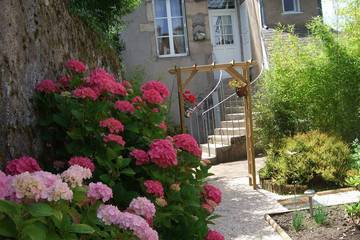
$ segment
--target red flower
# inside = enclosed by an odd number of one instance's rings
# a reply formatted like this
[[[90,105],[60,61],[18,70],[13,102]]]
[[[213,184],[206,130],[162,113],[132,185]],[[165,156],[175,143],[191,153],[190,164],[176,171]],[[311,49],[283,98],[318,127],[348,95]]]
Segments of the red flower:
[[[156,140],[151,143],[149,152],[148,153],[152,162],[162,168],[166,168],[169,167],[178,165],[176,151],[174,148],[172,143],[168,140]]]
[[[175,144],[176,148],[179,148],[190,153],[199,158],[200,158],[202,154],[202,150],[201,149],[194,138],[189,134],[180,134],[173,136],[174,146]]]
[[[24,156],[17,159],[12,160],[8,162],[5,168],[5,173],[9,175],[15,175],[20,174],[24,172],[32,172],[41,171],[41,169],[39,165],[35,159],[27,156]]]
[[[141,91],[144,92],[145,90],[149,90],[151,89],[155,90],[160,94],[162,98],[167,98],[170,94],[168,89],[166,85],[159,81],[158,81],[152,80],[154,81],[149,81],[145,83],[141,86]]]
[[[216,231],[212,230],[209,230],[205,238],[205,240],[225,240],[224,236],[220,233]]]
[[[94,164],[89,158],[80,156],[75,156],[70,159],[68,163],[70,166],[74,165],[78,165],[82,167],[90,169],[92,173],[95,169],[95,165]]]
[[[37,84],[36,89],[38,92],[51,93],[55,93],[59,91],[59,88],[54,81],[50,80],[44,80]]]
[[[131,151],[130,156],[134,157],[136,160],[135,164],[139,166],[139,165],[143,165],[149,163],[150,161],[148,154],[143,150],[137,149],[135,149]]]
[[[183,94],[184,101],[189,103],[194,104],[196,100],[196,96],[192,94],[189,90],[186,90]]]
[[[162,185],[160,181],[154,180],[146,180],[145,182],[144,180],[144,185],[146,188],[147,193],[154,195],[156,197],[163,197],[164,195],[164,190]]]
[[[142,98],[147,102],[151,104],[162,104],[164,101],[164,99],[159,92],[154,89],[150,89],[148,90],[144,90],[143,93]]]
[[[70,76],[66,75],[63,75],[58,78],[58,82],[65,88],[69,87],[70,80],[71,80]]]
[[[104,135],[103,141],[106,143],[110,142],[114,142],[122,146],[126,145],[125,144],[125,142],[122,137],[123,136],[121,136],[114,134],[109,134],[105,136]]]
[[[98,97],[97,93],[91,88],[87,87],[79,87],[73,91],[73,96],[77,97],[78,98],[85,99],[89,99],[93,101],[95,101]]]
[[[70,60],[65,63],[65,67],[69,70],[70,70],[76,73],[84,73],[86,70],[87,66],[82,62],[78,60],[72,59]]]
[[[124,130],[124,125],[118,120],[114,118],[109,118],[100,122],[100,127],[107,128],[108,128],[110,133],[116,133],[123,132]]]
[[[121,101],[123,100],[119,100],[115,102],[115,109],[120,110],[122,112],[124,112],[133,113],[135,110],[134,106],[128,101],[125,100]]]
[[[220,190],[216,187],[210,184],[205,184],[203,188],[204,191],[203,192],[204,198],[207,200],[211,200],[215,202],[216,204],[220,204],[222,196],[222,194]]]

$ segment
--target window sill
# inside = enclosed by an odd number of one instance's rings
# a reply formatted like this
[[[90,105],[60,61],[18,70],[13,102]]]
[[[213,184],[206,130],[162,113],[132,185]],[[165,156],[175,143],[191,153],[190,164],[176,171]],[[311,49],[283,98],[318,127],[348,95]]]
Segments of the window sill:
[[[188,53],[184,53],[184,54],[169,55],[157,55],[157,57],[161,59],[172,58],[185,57],[190,55]]]
[[[282,15],[291,15],[302,14],[305,12],[297,11],[289,11],[287,12],[282,12]]]

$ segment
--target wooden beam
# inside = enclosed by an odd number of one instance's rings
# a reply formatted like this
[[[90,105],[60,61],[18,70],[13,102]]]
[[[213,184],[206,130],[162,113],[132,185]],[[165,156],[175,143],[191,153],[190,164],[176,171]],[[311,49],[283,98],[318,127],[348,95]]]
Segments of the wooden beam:
[[[177,82],[178,88],[179,107],[179,109],[180,126],[182,133],[184,133],[186,132],[185,125],[185,111],[183,93],[183,85],[181,77],[181,71],[179,70],[177,70],[176,75]],[[174,68],[177,69],[176,67]]]
[[[185,81],[183,85],[183,88],[185,88],[191,81],[198,71],[197,69],[196,71],[196,65],[194,65],[194,69],[189,76]]]
[[[252,109],[251,92],[249,67],[244,67],[243,70],[243,77],[244,75],[247,86],[246,84],[246,94],[244,97],[245,114],[246,136],[246,148],[247,152],[248,168],[248,173],[252,176],[249,180],[249,184],[253,186],[254,190],[255,189],[257,188],[256,181],[256,176],[255,155],[253,137],[253,128]]]
[[[227,72],[234,78],[238,81],[240,82],[244,82],[242,83],[246,84],[246,82],[243,76],[244,75],[242,75],[231,66],[232,67],[228,67],[228,68],[224,70]]]
[[[254,61],[250,61],[246,62],[237,62],[222,64],[215,64],[215,63],[207,65],[202,65],[187,67],[183,67],[171,69],[170,68],[169,73],[174,75],[177,71],[181,71],[183,73],[190,72],[190,73],[195,69],[199,72],[207,72],[212,71],[225,70],[229,67],[247,67],[255,65],[256,62]]]

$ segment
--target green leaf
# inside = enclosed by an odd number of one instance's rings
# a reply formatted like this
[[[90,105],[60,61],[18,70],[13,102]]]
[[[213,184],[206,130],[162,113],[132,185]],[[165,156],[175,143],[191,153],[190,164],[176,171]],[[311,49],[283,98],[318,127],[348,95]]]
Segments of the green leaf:
[[[73,189],[73,201],[75,202],[79,202],[85,199],[86,197],[86,190],[82,187],[77,187]]]
[[[28,208],[27,208],[30,214],[35,217],[45,217],[54,215],[54,211],[48,204],[42,203],[36,203],[28,206]]]
[[[73,109],[72,108],[71,113],[75,118],[76,119],[80,121],[82,121],[84,117],[82,112],[79,111],[75,109]]]
[[[3,213],[7,215],[13,219],[13,221],[15,216],[20,214],[20,208],[22,207],[17,204],[9,201],[4,200],[0,200],[0,213]]]
[[[46,238],[47,233],[47,229],[45,225],[39,222],[38,222],[28,225],[25,226],[22,231],[22,235],[24,236],[24,239],[37,240],[45,240]]]
[[[135,171],[134,170],[130,168],[127,168],[122,170],[121,169],[120,173],[127,176],[134,176],[135,175]]]
[[[74,224],[70,226],[69,231],[70,232],[74,233],[87,234],[91,234],[95,232],[95,231],[91,226],[84,224]]]
[[[68,136],[73,140],[82,140],[83,138],[82,132],[81,129],[77,128],[74,129],[70,131],[67,131]]]
[[[54,114],[53,117],[53,121],[59,125],[65,128],[68,126],[66,119],[64,117],[63,118],[61,114]]]
[[[15,238],[16,236],[16,227],[14,223],[8,218],[6,217],[0,220],[0,236]]]
[[[119,169],[125,168],[126,167],[130,164],[131,160],[130,158],[126,158],[118,157],[116,160],[116,165],[118,168]]]

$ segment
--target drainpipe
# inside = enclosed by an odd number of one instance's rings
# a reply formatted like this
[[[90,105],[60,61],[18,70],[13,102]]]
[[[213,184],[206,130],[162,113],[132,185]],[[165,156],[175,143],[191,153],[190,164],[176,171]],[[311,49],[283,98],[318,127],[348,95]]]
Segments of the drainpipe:
[[[258,16],[259,14],[259,23],[260,21],[259,27],[260,39],[262,51],[263,61],[263,67],[264,69],[268,69],[269,67],[268,55],[266,50],[265,43],[262,32],[264,26],[265,27],[266,27],[265,22],[265,16],[263,6],[263,0],[257,0],[258,7],[259,11]],[[256,0],[252,0],[255,1],[257,1]]]

